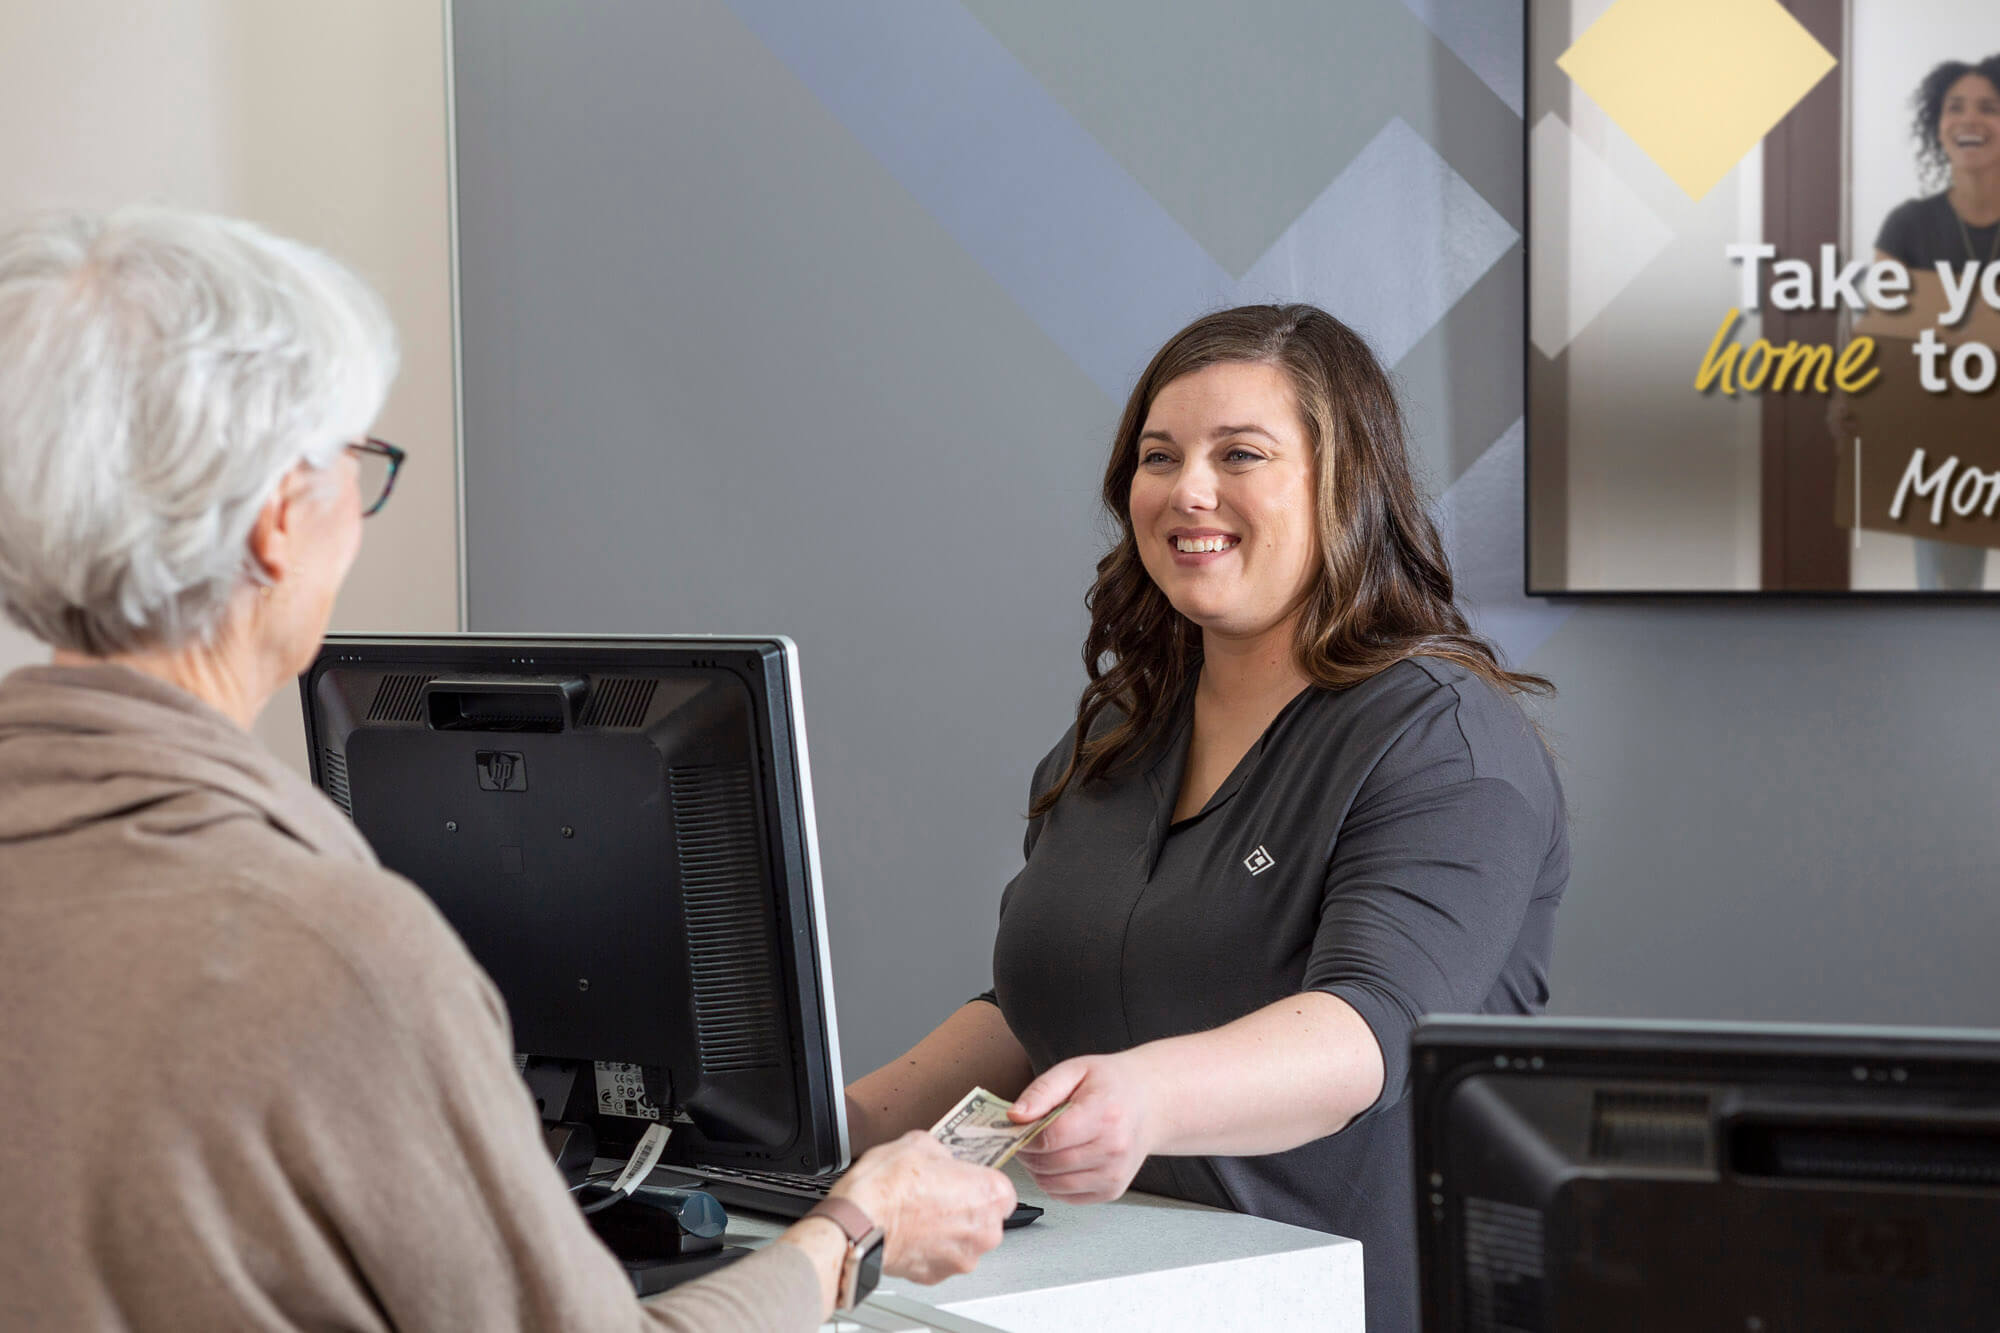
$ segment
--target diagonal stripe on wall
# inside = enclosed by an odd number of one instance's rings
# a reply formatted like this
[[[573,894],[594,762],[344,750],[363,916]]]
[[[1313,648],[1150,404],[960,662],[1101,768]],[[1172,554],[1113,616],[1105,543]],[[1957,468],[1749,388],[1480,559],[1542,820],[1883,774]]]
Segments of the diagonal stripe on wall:
[[[1326,308],[1363,331],[1385,363],[1397,363],[1518,239],[1518,233],[1468,185],[1436,151],[1399,118],[1391,120],[1246,275],[1235,294],[1237,301],[1306,300]]]
[[[1390,119],[1399,116],[1440,150],[1518,228],[1520,211],[1509,207],[1513,181],[1497,194],[1487,169],[1490,155],[1454,151],[1488,139],[1476,120],[1513,119],[1488,87],[1399,0],[1240,0],[1236,3],[1163,4],[1155,0],[961,0],[962,5],[1226,270],[1242,276]]]
[[[1407,123],[1392,118],[1238,283],[1019,64],[1005,48],[957,5],[895,6],[862,3],[793,7],[776,0],[729,0],[731,7],[1114,401],[1122,398],[1154,349],[1173,331],[1204,310],[1247,301],[1304,300],[1326,307],[1366,335],[1386,362],[1396,362],[1519,236]]]
[[[1572,613],[1572,606],[1524,595],[1525,426],[1518,419],[1447,491],[1433,511],[1453,569],[1458,597],[1478,633],[1490,639],[1513,664],[1524,663]]]
[[[798,5],[776,0],[727,0],[730,7],[1109,397],[1121,400],[1155,348],[1196,310],[1227,305],[1235,285],[1232,277],[956,2],[890,6],[873,0]]]
[[[1427,27],[1520,117],[1524,115],[1524,5],[1517,0],[1403,0],[1404,5],[1423,21]]]
[[[1462,475],[1525,409],[1522,369],[1516,358],[1493,354],[1493,349],[1520,346],[1522,322],[1523,253],[1517,245],[1474,286],[1397,365],[1395,375],[1407,416],[1413,465],[1421,466],[1426,483],[1435,491]]]
[[[1153,351],[1173,331],[1204,310],[1250,301],[1303,300],[1325,307],[1365,334],[1386,363],[1399,361],[1517,241],[1520,235],[1409,124],[1393,116],[1238,282],[959,4],[895,6],[860,0],[834,5],[791,5],[779,0],[726,0],[729,6],[1114,403],[1122,400]],[[1437,512],[1465,560],[1466,601],[1513,661],[1523,660],[1568,612],[1523,598],[1522,433],[1518,423],[1446,490]]]

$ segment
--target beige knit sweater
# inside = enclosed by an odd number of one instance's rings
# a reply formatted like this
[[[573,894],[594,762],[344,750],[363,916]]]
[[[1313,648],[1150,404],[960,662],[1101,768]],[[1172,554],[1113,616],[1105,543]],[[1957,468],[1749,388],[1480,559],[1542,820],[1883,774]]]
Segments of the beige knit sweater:
[[[818,1280],[802,1252],[780,1245],[642,1307],[618,1264],[592,1236],[548,1159],[534,1109],[513,1067],[507,1018],[496,991],[425,897],[377,864],[363,839],[331,804],[222,715],[182,692],[122,667],[24,668],[0,682],[0,1328],[25,1329],[806,1329],[818,1322]]]

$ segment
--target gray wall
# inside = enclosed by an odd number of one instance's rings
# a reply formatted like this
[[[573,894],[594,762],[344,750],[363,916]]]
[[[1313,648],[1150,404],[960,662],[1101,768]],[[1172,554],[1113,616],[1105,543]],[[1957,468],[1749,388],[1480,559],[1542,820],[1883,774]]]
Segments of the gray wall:
[[[1021,3],[785,5],[766,0],[564,6],[482,0],[455,14],[469,624],[479,630],[790,633],[802,646],[846,1054],[856,1070],[888,1058],[986,982],[994,909],[1018,855],[1028,774],[1065,727],[1080,686],[1081,597],[1102,542],[1092,496],[1122,392],[1160,338],[1200,310],[1241,299],[1316,299],[1368,333],[1404,382],[1416,438],[1479,623],[1562,692],[1545,711],[1573,796],[1576,870],[1560,929],[1555,1005],[1565,1012],[2000,1024],[2000,994],[1981,966],[1999,935],[1989,754],[2000,735],[1983,647],[1996,641],[1990,607],[1525,602],[1520,587],[1521,134],[1518,5],[1417,0],[1271,0],[1258,6]]]
[[[1996,870],[2000,690],[1988,659],[1998,645],[1992,605],[1593,604],[1570,619],[1531,661],[1563,690],[1550,712],[1571,798],[1575,865],[1558,937],[1555,1006],[1570,1013],[2000,1026],[1993,958],[2000,941],[2000,875]]]

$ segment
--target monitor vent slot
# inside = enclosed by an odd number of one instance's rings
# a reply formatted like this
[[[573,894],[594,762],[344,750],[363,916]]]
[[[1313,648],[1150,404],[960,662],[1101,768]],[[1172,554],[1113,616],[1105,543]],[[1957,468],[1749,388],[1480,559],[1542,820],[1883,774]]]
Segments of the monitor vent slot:
[[[1466,1322],[1468,1333],[1537,1333],[1547,1327],[1544,1308],[1543,1225],[1541,1214],[1535,1209],[1469,1196],[1463,1202]]]
[[[657,679],[612,677],[596,679],[578,722],[582,726],[631,729],[641,726],[645,719],[658,683]]]
[[[1705,1168],[1711,1161],[1712,1119],[1707,1094],[1614,1090],[1599,1090],[1594,1095],[1590,1131],[1589,1154],[1593,1160],[1639,1166]]]
[[[367,714],[368,722],[419,722],[423,720],[422,703],[422,688],[435,677],[421,674],[393,674],[384,677],[379,684]]]
[[[765,900],[753,785],[748,765],[675,767],[668,772],[691,963],[696,1027],[703,1069],[709,1073],[772,1068],[780,1065],[779,988],[770,953],[769,908]]]
[[[351,820],[353,815],[348,773],[343,753],[329,746],[322,748],[321,758],[325,792]]]
[[[2000,1187],[2000,1131],[1934,1126],[1765,1124],[1753,1121],[1736,1126],[1732,1132],[1732,1166],[1740,1175],[1824,1182],[1861,1182],[1914,1187],[1955,1186],[1985,1189]]]

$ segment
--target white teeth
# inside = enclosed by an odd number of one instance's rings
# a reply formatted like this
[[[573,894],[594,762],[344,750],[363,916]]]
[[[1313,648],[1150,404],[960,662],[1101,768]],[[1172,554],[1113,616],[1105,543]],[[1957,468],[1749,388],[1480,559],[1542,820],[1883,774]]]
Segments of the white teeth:
[[[1175,539],[1176,550],[1182,553],[1218,552],[1227,549],[1235,544],[1236,539],[1228,537],[1215,537],[1198,539],[1182,537]]]

